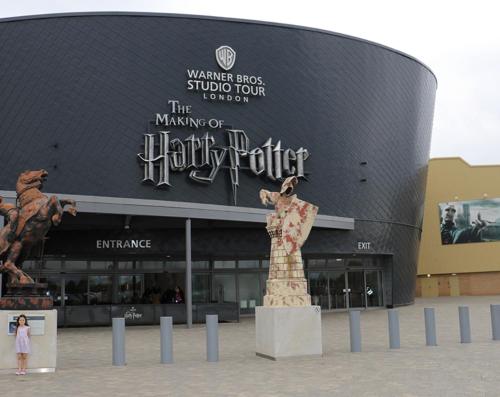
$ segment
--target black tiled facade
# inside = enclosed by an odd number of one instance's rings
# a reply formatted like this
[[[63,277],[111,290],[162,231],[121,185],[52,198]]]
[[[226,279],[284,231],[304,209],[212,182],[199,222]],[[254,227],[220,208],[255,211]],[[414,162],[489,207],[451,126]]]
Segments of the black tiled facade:
[[[245,130],[253,147],[260,146],[270,137],[290,148],[306,147],[312,155],[306,162],[307,181],[300,182],[298,192],[301,197],[319,206],[321,214],[355,218],[355,231],[314,230],[302,252],[313,254],[354,253],[358,241],[371,241],[373,248],[370,254],[392,254],[392,299],[394,304],[411,303],[414,298],[416,265],[437,80],[429,69],[411,57],[369,42],[331,33],[288,26],[180,16],[128,14],[120,15],[78,15],[72,15],[0,21],[0,119],[1,157],[0,190],[13,190],[17,176],[22,170],[45,168],[50,174],[44,190],[69,194],[120,197],[232,205],[231,182],[227,168],[222,170],[212,185],[201,185],[190,180],[187,172],[172,174],[172,187],[163,190],[141,183],[143,171],[137,159],[154,113],[167,113],[167,100],[174,99],[193,106],[193,117],[224,119],[231,127]],[[214,50],[221,45],[229,45],[238,53],[232,73],[262,76],[266,84],[266,96],[242,104],[205,101],[200,94],[186,90],[186,68],[221,71],[215,61]],[[257,193],[259,188],[278,189],[279,184],[241,170],[237,205],[261,208]],[[204,250],[238,249],[237,233],[225,233],[218,239],[198,236],[194,230],[193,249]],[[255,232],[255,250],[267,250],[268,240]],[[175,137],[186,138],[192,130],[170,128]],[[227,145],[225,131],[214,132],[218,141]],[[201,137],[205,130],[193,131]]]

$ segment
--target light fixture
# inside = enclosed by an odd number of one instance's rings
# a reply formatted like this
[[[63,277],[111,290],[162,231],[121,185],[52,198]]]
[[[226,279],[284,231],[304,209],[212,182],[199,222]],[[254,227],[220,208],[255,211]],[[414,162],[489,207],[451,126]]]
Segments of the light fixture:
[[[130,215],[126,215],[124,226],[125,231],[130,229],[130,224],[132,216]]]
[[[430,278],[431,276],[431,274],[427,274],[427,278]]]

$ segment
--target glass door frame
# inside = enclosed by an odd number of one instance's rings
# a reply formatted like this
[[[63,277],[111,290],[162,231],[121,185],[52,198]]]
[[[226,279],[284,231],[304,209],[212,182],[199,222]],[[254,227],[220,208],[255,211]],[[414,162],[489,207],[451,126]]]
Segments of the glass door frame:
[[[309,292],[311,294],[310,288],[311,286],[311,279],[310,277],[311,273],[326,273],[328,277],[327,285],[328,301],[328,309],[324,309],[322,310],[335,311],[348,311],[352,309],[361,309],[365,310],[368,309],[367,284],[366,272],[377,272],[377,277],[379,281],[378,289],[382,295],[379,299],[382,305],[372,306],[369,307],[384,307],[384,295],[383,270],[371,268],[361,269],[308,269],[307,273],[307,277]],[[343,290],[344,296],[344,307],[340,308],[332,307],[332,303],[333,297],[331,293],[330,283],[334,274],[339,275],[339,273],[344,273],[344,286]],[[352,306],[352,302],[351,295],[352,285],[349,285],[349,273],[362,273],[361,299],[363,303],[362,306]]]

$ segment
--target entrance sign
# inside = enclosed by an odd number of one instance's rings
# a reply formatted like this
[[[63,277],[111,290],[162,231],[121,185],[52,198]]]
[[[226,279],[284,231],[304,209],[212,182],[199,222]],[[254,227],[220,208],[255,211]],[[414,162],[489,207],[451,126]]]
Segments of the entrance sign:
[[[132,239],[128,240],[96,240],[96,249],[124,249],[137,248],[146,249],[151,248],[151,240],[147,239]]]

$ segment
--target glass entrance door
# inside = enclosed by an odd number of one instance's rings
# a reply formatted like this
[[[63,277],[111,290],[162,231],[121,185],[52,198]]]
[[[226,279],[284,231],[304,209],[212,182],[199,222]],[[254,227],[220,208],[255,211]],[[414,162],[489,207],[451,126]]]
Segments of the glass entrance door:
[[[326,310],[330,310],[330,304],[331,296],[329,290],[329,284],[328,280],[329,276],[329,272],[309,272],[309,285],[312,305],[321,306],[321,309]]]
[[[345,271],[337,271],[335,272],[329,272],[329,281],[331,301],[331,305],[330,309],[343,309],[347,308],[347,293],[345,281]]]
[[[365,270],[366,293],[367,307],[381,306],[383,305],[382,284],[382,275],[381,271],[377,270]]]
[[[350,270],[348,271],[313,271],[308,273],[309,283],[309,288],[312,304],[320,306],[324,310],[359,308],[383,306],[382,275],[381,270]]]
[[[364,271],[348,271],[346,276],[347,292],[348,300],[347,298],[349,308],[360,308],[365,307],[365,294]]]

